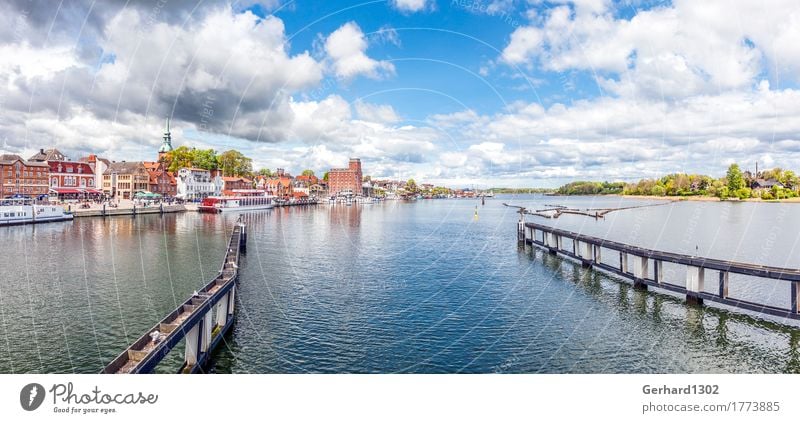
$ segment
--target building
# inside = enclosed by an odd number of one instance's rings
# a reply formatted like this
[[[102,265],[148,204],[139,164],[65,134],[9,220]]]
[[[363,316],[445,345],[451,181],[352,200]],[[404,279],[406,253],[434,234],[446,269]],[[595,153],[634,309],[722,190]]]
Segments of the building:
[[[36,162],[62,161],[66,161],[67,157],[57,149],[53,148],[54,149],[40,149],[40,151],[31,157],[30,156],[29,161]]]
[[[326,197],[328,192],[327,187],[323,184],[320,183],[312,185],[308,188],[309,190],[309,196],[319,198]]]
[[[95,175],[95,184],[94,188],[98,190],[103,190],[103,176],[105,172],[108,168],[111,162],[106,159],[100,158],[93,154],[90,155],[79,160],[81,162],[88,163],[91,168],[92,168]]]
[[[771,190],[773,187],[784,188],[784,185],[775,179],[755,179],[751,184],[751,189],[755,190],[760,192],[764,190]]]
[[[302,180],[300,180],[300,176],[295,178],[293,185],[293,195],[297,196],[298,194],[302,194],[308,197],[310,193],[309,188],[310,187],[307,183]]]
[[[319,179],[314,175],[300,175],[294,178],[295,182],[303,184],[305,187],[309,187],[312,185],[317,184],[319,183]]]
[[[253,190],[254,186],[253,181],[247,178],[241,177],[222,177],[223,185],[222,191],[224,195],[235,195],[234,190]]]
[[[89,163],[81,162],[50,160],[46,162],[49,166],[49,189],[51,194],[57,195],[60,199],[69,198],[76,199],[80,197],[96,196],[103,193],[96,189],[96,175]]]
[[[0,186],[2,197],[7,197],[17,195],[23,195],[32,197],[44,195],[48,194],[49,167],[46,162],[38,161],[25,161],[20,156],[13,154],[0,155]]]
[[[173,148],[171,144],[170,121],[167,117],[165,131],[163,135],[163,140],[161,145],[158,151],[158,161],[163,162],[165,158],[169,153],[173,151]]]
[[[186,200],[200,200],[209,196],[217,196],[221,195],[224,183],[218,171],[210,171],[205,169],[193,168],[181,168],[177,174],[177,193],[176,197]]]
[[[359,195],[362,190],[362,171],[360,159],[356,158],[350,158],[348,168],[330,169],[328,176],[328,191],[331,196],[340,195]]]
[[[103,186],[102,190],[105,195],[119,199],[132,199],[135,193],[142,191],[148,191],[150,187],[150,178],[146,168],[143,162],[123,162],[112,162],[105,171],[103,175]]]
[[[149,181],[149,191],[155,193],[160,194],[165,197],[173,197],[177,195],[177,183],[173,175],[164,168],[164,164],[160,162],[143,162],[143,164],[148,173]]]
[[[265,190],[270,194],[279,197],[287,198],[293,196],[294,189],[294,185],[291,177],[284,174],[283,175],[270,178],[265,180]]]

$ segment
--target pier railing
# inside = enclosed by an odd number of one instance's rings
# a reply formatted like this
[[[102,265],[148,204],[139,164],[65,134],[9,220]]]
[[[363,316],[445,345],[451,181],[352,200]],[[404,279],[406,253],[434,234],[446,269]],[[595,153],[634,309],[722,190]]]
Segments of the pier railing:
[[[101,373],[150,373],[179,342],[185,339],[185,360],[179,372],[186,373],[193,373],[201,370],[208,360],[212,352],[232,325],[234,314],[234,299],[238,277],[238,265],[241,252],[245,251],[247,236],[245,223],[240,215],[233,227],[220,270],[216,277],[189,298],[138,339],[103,369]]]
[[[785,318],[800,319],[798,308],[800,301],[800,269],[783,268],[694,256],[648,249],[534,223],[520,221],[518,225],[518,239],[523,243],[541,247],[553,254],[566,256],[581,262],[584,267],[593,267],[632,279],[634,287],[644,289],[651,286],[686,295],[687,302],[701,304],[706,300],[738,308]],[[785,281],[790,284],[790,309],[729,297],[730,274],[738,274],[774,280]],[[663,280],[663,263],[672,263],[686,267],[686,277],[684,283]],[[619,265],[610,265],[601,261],[602,249],[606,249],[619,256]],[[716,273],[716,288],[711,292],[706,291],[707,273]],[[572,249],[564,249],[564,240],[571,241]]]

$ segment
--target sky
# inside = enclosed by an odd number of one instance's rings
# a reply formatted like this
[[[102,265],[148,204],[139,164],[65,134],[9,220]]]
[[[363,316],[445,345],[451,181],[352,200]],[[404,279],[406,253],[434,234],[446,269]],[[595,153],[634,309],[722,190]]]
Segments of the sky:
[[[42,148],[55,147],[74,159],[91,152],[113,160],[155,160],[166,118],[171,119],[173,145],[224,150],[236,148],[253,159],[255,168],[284,168],[296,174],[308,167],[320,174],[329,168],[345,166],[349,157],[361,157],[365,174],[378,178],[413,179],[456,187],[553,187],[572,180],[636,180],[680,171],[722,176],[729,163],[737,162],[745,169],[779,167],[800,170],[800,3],[795,0],[751,1],[457,0],[297,1],[108,0],[5,0],[0,7],[0,151],[28,156]]]

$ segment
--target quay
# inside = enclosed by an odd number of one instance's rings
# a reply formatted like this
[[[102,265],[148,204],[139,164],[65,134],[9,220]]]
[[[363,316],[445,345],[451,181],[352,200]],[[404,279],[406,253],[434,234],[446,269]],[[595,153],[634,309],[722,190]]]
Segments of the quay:
[[[169,205],[159,204],[158,206],[117,208],[107,207],[104,204],[102,208],[94,208],[86,210],[78,209],[71,210],[71,212],[75,218],[84,217],[94,217],[115,216],[149,214],[157,214],[181,212],[188,210],[184,205]]]
[[[151,373],[156,367],[181,340],[185,339],[185,359],[179,373],[197,373],[203,369],[213,351],[232,326],[234,320],[236,284],[238,280],[238,273],[240,254],[246,250],[247,235],[245,223],[240,215],[233,227],[221,268],[215,278],[174,310],[138,339],[103,369],[101,373]]]
[[[518,240],[521,244],[535,246],[545,249],[551,254],[564,256],[579,261],[584,267],[597,268],[632,280],[634,288],[645,289],[650,286],[685,295],[687,303],[702,305],[704,300],[737,308],[784,318],[799,320],[798,307],[800,303],[800,269],[783,268],[700,257],[647,249],[555,228],[536,223],[526,222],[521,218],[517,225]],[[773,280],[785,281],[790,284],[790,309],[728,297],[731,273]],[[686,276],[684,283],[663,280],[663,263],[672,263],[685,266]],[[619,265],[610,265],[601,261],[601,252],[609,252],[619,259]],[[715,275],[717,286],[710,292],[706,290],[707,274]]]

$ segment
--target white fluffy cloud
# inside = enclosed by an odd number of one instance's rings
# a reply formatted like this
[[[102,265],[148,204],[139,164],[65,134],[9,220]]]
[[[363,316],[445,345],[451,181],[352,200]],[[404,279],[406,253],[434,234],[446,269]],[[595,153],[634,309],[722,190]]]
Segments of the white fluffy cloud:
[[[464,143],[469,146],[460,151],[443,154],[442,161],[473,166],[475,171],[488,170],[499,176],[524,180],[557,178],[618,179],[634,179],[646,176],[654,177],[673,172],[698,172],[720,175],[728,164],[735,161],[752,168],[756,160],[773,159],[773,164],[789,168],[800,168],[800,145],[796,134],[800,133],[800,122],[793,117],[800,114],[800,90],[773,91],[762,89],[757,91],[696,96],[678,101],[649,100],[633,102],[628,99],[607,97],[594,100],[577,101],[570,107],[558,103],[546,109],[535,103],[516,106],[503,113],[484,115],[469,111],[431,117],[431,125],[457,129]]]
[[[768,60],[767,71],[793,78],[800,70],[800,21],[800,3],[792,0],[777,0],[766,6],[755,2],[713,0],[707,1],[676,0],[670,5],[639,11],[632,18],[617,18],[604,0],[558,1],[572,4],[553,8],[541,19],[515,30],[501,56],[507,64],[535,66],[558,72],[574,69],[600,73],[600,83],[604,88],[617,95],[657,97],[679,97],[746,88],[752,84],[762,71],[762,60]]]
[[[284,140],[292,119],[288,100],[291,93],[319,85],[325,68],[307,52],[290,55],[282,21],[272,16],[261,19],[249,12],[235,13],[229,6],[209,10],[197,20],[181,24],[153,20],[137,8],[123,8],[100,27],[96,47],[102,51],[102,58],[86,61],[75,42],[35,48],[23,37],[0,44],[0,94],[5,111],[0,118],[0,131],[7,150],[24,150],[54,145],[67,149],[92,151],[113,156],[133,145],[159,145],[159,129],[145,131],[146,127],[157,128],[166,116],[172,116],[178,126],[196,126],[212,132],[260,141]],[[113,133],[127,135],[110,137],[106,128],[116,128]],[[86,130],[80,132],[75,124],[85,125]]]
[[[348,22],[329,35],[324,44],[325,51],[332,63],[333,69],[336,76],[343,79],[349,79],[361,74],[375,79],[395,73],[394,66],[389,62],[372,59],[365,54],[368,46],[366,37],[359,26],[354,22]]]
[[[392,124],[398,122],[400,118],[392,106],[390,105],[373,104],[358,100],[354,105],[359,119],[372,122]]]
[[[415,12],[423,10],[429,6],[429,0],[392,0],[393,6],[402,11],[411,12]]]

